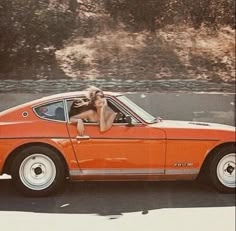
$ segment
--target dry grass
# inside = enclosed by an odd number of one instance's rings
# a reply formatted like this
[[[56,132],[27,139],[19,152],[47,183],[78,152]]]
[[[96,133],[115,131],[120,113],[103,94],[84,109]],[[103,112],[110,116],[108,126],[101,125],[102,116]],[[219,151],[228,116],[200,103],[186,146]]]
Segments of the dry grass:
[[[191,28],[181,27],[183,28],[175,28],[171,27],[160,30],[155,33],[144,32],[140,33],[132,33],[122,30],[102,33],[92,38],[82,38],[78,37],[69,43],[61,50],[57,51],[56,55],[59,65],[67,75],[73,78],[86,78],[93,79],[103,77],[133,79],[153,79],[162,78],[175,79],[177,78],[204,79],[221,82],[235,82],[235,31],[228,28],[222,28],[217,32],[213,32],[203,28],[197,31]]]

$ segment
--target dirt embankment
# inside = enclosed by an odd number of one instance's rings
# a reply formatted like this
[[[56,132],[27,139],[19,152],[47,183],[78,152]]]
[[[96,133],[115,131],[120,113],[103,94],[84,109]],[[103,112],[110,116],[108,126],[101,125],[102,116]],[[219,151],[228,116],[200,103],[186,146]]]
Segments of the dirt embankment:
[[[73,78],[86,78],[90,79],[103,78],[146,79],[199,79],[208,80],[216,82],[222,82],[235,83],[235,31],[227,27],[223,28],[216,32],[209,31],[209,29],[203,28],[196,30],[184,27],[180,28],[169,27],[152,33],[148,32],[135,33],[127,32],[123,30],[103,33],[91,38],[83,38],[79,37],[75,38],[66,44],[64,48],[56,52],[56,57],[59,65],[66,75]]]

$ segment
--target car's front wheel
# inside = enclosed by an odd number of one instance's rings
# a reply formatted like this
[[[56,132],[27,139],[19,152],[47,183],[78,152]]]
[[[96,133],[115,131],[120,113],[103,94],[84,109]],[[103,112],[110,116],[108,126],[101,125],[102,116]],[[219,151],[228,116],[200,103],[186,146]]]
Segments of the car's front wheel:
[[[17,155],[13,162],[12,169],[12,177],[15,184],[18,190],[23,193],[27,195],[34,196],[45,196],[57,191],[62,186],[65,179],[65,171],[64,166],[60,157],[55,151],[51,149],[46,147],[37,146],[33,146],[24,149]]]
[[[215,155],[210,163],[210,178],[213,185],[218,191],[226,193],[233,193],[235,192],[236,182],[236,177],[235,173],[236,169],[235,170],[236,160],[235,146],[231,146],[221,150]]]

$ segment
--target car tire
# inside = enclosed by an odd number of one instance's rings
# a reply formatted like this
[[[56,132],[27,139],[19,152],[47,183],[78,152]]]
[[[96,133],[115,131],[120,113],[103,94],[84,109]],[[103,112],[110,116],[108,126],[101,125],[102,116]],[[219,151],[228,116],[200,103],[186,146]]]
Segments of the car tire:
[[[39,146],[32,146],[24,149],[19,153],[17,155],[13,161],[12,170],[12,178],[15,185],[18,190],[22,193],[28,196],[47,196],[58,191],[63,185],[65,181],[66,177],[64,165],[62,159],[56,151],[47,147]]]
[[[236,155],[234,146],[230,146],[225,148],[218,151],[213,157],[209,165],[210,169],[209,175],[211,182],[216,189],[220,192],[227,193],[234,193],[236,184],[235,173],[236,169],[235,168],[235,161]]]

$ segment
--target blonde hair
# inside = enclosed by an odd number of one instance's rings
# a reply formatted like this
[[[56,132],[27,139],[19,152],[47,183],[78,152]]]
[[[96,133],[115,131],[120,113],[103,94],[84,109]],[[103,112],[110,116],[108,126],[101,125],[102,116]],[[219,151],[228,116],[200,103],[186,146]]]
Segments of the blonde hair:
[[[97,93],[99,92],[103,93],[102,90],[94,86],[91,86],[85,90],[89,91],[88,92],[87,97],[91,100],[89,101],[93,101],[96,96]]]

